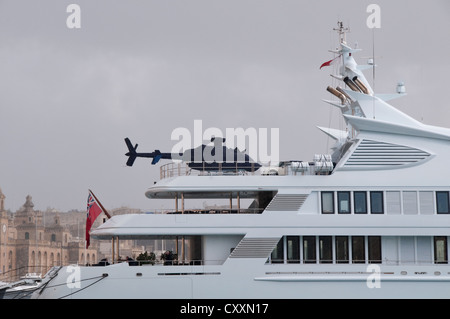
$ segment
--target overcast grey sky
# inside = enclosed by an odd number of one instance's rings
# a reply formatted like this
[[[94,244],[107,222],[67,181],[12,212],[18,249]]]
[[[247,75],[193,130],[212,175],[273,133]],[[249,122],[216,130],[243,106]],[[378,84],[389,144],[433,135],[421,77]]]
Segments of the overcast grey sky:
[[[319,70],[319,65],[333,57],[327,50],[335,47],[337,36],[331,31],[339,19],[350,25],[349,44],[356,42],[364,51],[356,57],[369,57],[372,53],[372,32],[366,25],[368,3],[375,3],[381,6],[381,28],[375,31],[377,66],[375,90],[379,93],[394,92],[397,81],[404,81],[409,95],[391,104],[428,124],[450,127],[450,109],[448,105],[448,75],[450,71],[450,2],[446,0],[414,1],[409,0],[381,1],[344,0],[340,1],[266,0],[174,0],[170,1],[104,0],[91,1],[83,0],[0,0],[0,187],[6,195],[6,208],[15,211],[24,203],[27,194],[32,194],[36,209],[55,208],[59,210],[85,209],[88,189],[92,189],[107,208],[126,206],[150,210],[161,205],[145,198],[144,193],[159,177],[159,165],[151,166],[148,160],[138,159],[133,167],[126,167],[124,137],[129,137],[143,151],[170,151],[175,142],[170,139],[172,131],[179,126],[193,129],[194,119],[203,120],[203,128],[280,128],[280,159],[312,160],[314,153],[327,153],[332,143],[315,126],[344,127],[338,111],[320,101],[331,96],[324,90],[331,82],[328,69]],[[72,2],[81,7],[81,29],[70,29],[66,27],[67,7]],[[365,73],[371,81],[371,71]]]

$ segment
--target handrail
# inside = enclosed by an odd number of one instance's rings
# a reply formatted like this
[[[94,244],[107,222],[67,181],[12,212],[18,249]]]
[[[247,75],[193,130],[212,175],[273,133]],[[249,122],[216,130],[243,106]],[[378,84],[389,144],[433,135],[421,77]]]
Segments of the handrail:
[[[154,213],[159,214],[261,214],[264,210],[264,208],[240,208],[239,210],[235,208],[232,209],[228,208],[213,208],[211,209],[185,209],[184,211],[173,209],[165,209]]]
[[[188,163],[184,162],[172,162],[165,164],[160,167],[160,179],[170,178],[174,177],[194,175],[199,176],[233,176],[252,175],[269,176],[278,175],[282,176],[289,175],[329,175],[332,171],[334,167],[333,162],[323,160],[320,156],[314,162],[292,161],[284,161],[275,166],[264,162],[260,168],[249,169],[249,163],[242,163],[241,166],[238,162],[233,168],[228,167],[223,169],[221,163],[219,163],[217,169],[211,169],[205,162],[202,169],[189,167]]]
[[[115,262],[114,264],[127,263],[131,266],[195,266],[216,265],[222,265],[226,260],[213,260],[195,259],[177,260],[179,259],[167,260],[160,260],[159,258],[156,260],[139,260],[135,259],[127,260],[120,260]],[[108,262],[101,262],[97,264],[85,265],[88,267],[102,267],[112,265]]]
[[[404,266],[413,265],[448,265],[450,261],[448,260],[440,261],[438,262],[434,260],[397,260],[389,259],[385,258],[381,260],[354,260],[350,259],[342,260],[338,260],[334,259],[330,260],[324,260],[314,259],[310,260],[300,259],[276,259],[272,258],[267,260],[266,264],[321,264],[328,265],[332,264],[341,265],[358,265],[371,264],[394,265]]]
[[[196,175],[199,176],[210,176],[223,175],[230,176],[241,175],[256,174],[258,171],[256,167],[248,171],[249,168],[248,163],[240,165],[238,162],[233,168],[227,167],[226,169],[222,169],[220,162],[217,170],[211,169],[205,162],[202,169],[194,169],[190,168],[188,164],[184,162],[179,163],[175,162],[171,162],[163,165],[160,168],[160,179],[182,176]]]
[[[191,174],[191,169],[185,163],[181,163],[171,162],[173,163],[168,163],[161,166],[160,169],[160,179],[171,178],[171,177],[182,176],[187,176]]]

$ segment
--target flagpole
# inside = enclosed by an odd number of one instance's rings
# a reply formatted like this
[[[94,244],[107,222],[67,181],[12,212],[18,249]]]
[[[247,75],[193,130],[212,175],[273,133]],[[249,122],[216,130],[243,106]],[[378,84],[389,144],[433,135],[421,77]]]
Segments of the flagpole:
[[[102,209],[102,210],[108,218],[109,220],[111,217],[110,215],[101,203],[97,198],[93,192],[89,189],[89,192],[92,194],[96,201]]]

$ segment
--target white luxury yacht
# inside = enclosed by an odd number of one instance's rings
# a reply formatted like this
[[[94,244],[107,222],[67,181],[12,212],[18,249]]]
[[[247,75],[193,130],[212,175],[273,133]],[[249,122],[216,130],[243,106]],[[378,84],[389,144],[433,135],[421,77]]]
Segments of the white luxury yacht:
[[[161,167],[161,180],[150,187],[144,195],[157,204],[160,199],[174,199],[174,209],[160,214],[138,214],[114,216],[91,233],[92,238],[112,240],[113,252],[119,240],[138,239],[165,239],[179,242],[178,258],[161,264],[114,262],[106,266],[66,266],[43,278],[43,285],[34,293],[33,298],[339,298],[450,298],[450,268],[448,264],[448,243],[450,232],[450,172],[447,168],[450,157],[450,129],[422,124],[385,102],[404,95],[402,84],[395,94],[376,94],[361,71],[374,65],[358,65],[352,55],[360,50],[347,46],[344,27],[339,22],[340,47],[333,52],[335,61],[341,63],[337,74],[331,75],[340,85],[326,88],[334,96],[327,102],[340,109],[348,128],[344,131],[328,128],[319,128],[336,141],[329,155],[316,155],[313,161],[285,161],[265,175],[264,166],[255,172],[240,170],[237,165],[235,172],[218,170],[194,171],[183,164],[171,163]],[[213,200],[229,201],[229,207],[185,209],[185,200]]]

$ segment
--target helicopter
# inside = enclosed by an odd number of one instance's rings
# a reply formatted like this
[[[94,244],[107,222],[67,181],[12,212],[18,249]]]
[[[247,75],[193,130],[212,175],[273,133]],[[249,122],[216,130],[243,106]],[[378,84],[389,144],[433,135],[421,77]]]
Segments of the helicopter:
[[[124,140],[129,151],[124,155],[129,156],[126,165],[132,167],[137,157],[148,158],[152,158],[152,165],[157,164],[161,159],[182,160],[192,169],[203,171],[245,171],[252,172],[259,169],[261,165],[253,160],[245,151],[241,151],[237,148],[229,148],[223,145],[225,138],[220,138],[212,137],[211,140],[215,145],[207,145],[203,144],[195,148],[188,149],[182,153],[170,153],[157,150],[147,153],[137,153],[138,144],[133,145],[128,137]]]

